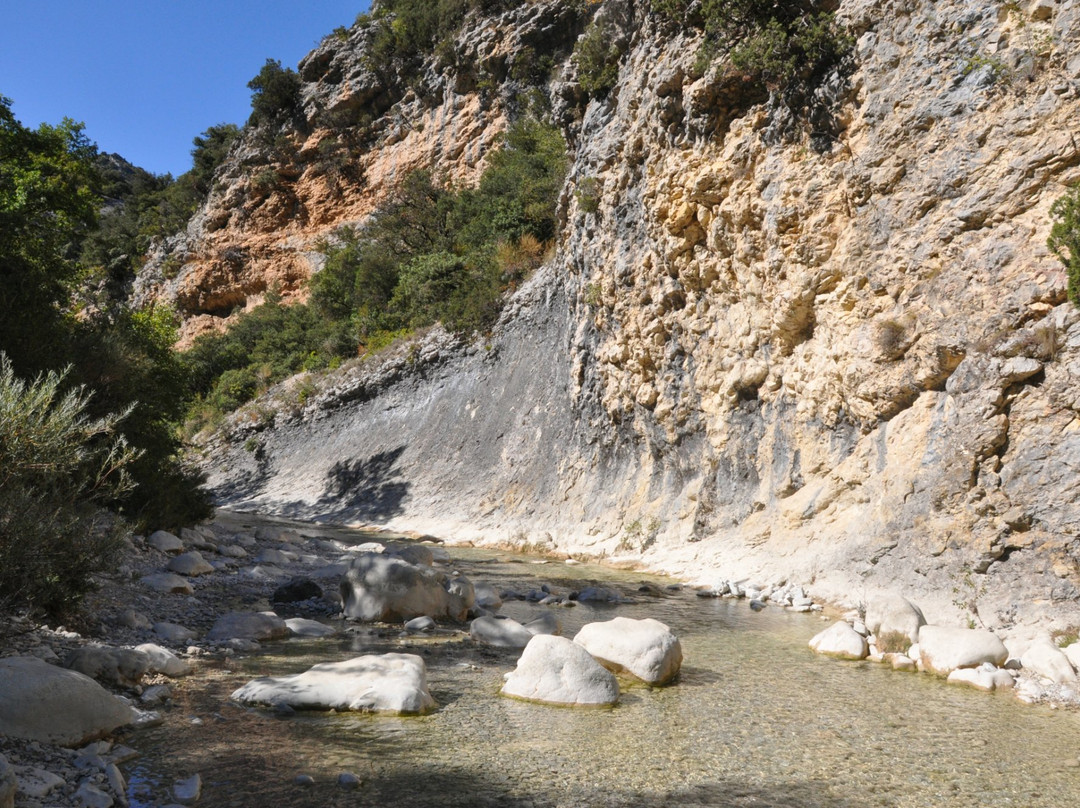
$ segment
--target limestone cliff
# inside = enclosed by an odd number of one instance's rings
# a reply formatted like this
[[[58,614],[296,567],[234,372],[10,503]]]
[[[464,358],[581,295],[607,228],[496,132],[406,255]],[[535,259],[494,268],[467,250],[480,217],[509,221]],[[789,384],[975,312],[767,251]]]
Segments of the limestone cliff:
[[[435,331],[410,348],[319,381],[303,405],[244,411],[206,450],[213,481],[225,504],[431,531],[461,539],[509,540],[630,560],[687,575],[799,579],[823,596],[855,604],[880,587],[913,591],[937,616],[968,617],[998,628],[1053,615],[1062,623],[1080,622],[1080,312],[1066,300],[1063,267],[1045,248],[1051,203],[1079,178],[1080,2],[1044,0],[1021,6],[991,1],[842,0],[837,17],[855,41],[851,62],[817,88],[827,119],[796,126],[768,96],[734,98],[716,69],[701,76],[693,69],[698,35],[663,24],[641,0],[606,0],[596,9],[536,1],[494,20],[472,19],[460,37],[501,80],[516,48],[529,36],[579,35],[590,12],[599,16],[624,46],[614,90],[584,103],[566,41],[554,38],[562,62],[546,89],[573,148],[559,251],[514,300],[492,337],[473,346]],[[356,159],[365,182],[333,189],[299,174],[284,194],[254,201],[239,170],[249,143],[235,150],[216,191],[176,249],[190,257],[177,277],[160,283],[196,324],[264,290],[272,277],[294,290],[314,267],[304,250],[336,224],[361,219],[411,166],[429,166],[467,182],[513,109],[514,83],[486,95],[431,65],[425,81],[442,93],[389,95],[356,65],[364,34],[355,30],[346,41],[326,42],[300,65],[311,107],[381,104],[377,138]]]

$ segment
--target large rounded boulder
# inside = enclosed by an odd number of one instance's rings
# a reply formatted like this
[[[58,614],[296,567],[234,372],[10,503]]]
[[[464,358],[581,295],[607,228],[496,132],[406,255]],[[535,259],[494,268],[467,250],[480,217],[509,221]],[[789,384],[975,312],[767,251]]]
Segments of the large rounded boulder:
[[[0,734],[63,746],[77,746],[104,735],[136,719],[131,707],[108,692],[92,679],[78,672],[57,667],[33,657],[15,657],[0,660]]]
[[[903,652],[918,641],[919,631],[927,623],[920,608],[905,598],[895,593],[882,593],[870,598],[866,606],[865,623],[870,632],[876,636],[878,649],[888,652]]]
[[[959,668],[973,668],[987,662],[995,666],[1002,666],[1008,658],[1008,651],[1000,639],[990,631],[930,625],[926,625],[920,628],[918,645],[923,669],[944,676]]]
[[[303,673],[287,676],[256,679],[233,692],[232,698],[238,702],[271,705],[284,704],[296,709],[353,711],[398,714],[420,714],[429,712],[437,706],[427,687],[425,665],[421,657],[411,654],[365,655],[340,662],[318,664]]]
[[[605,667],[617,673],[626,672],[652,685],[663,685],[673,680],[680,670],[683,656],[680,642],[674,633],[664,624],[654,619],[636,619],[617,617],[609,621],[591,623],[583,626],[574,639]]]
[[[841,659],[860,660],[866,658],[868,654],[868,644],[865,638],[846,622],[838,621],[812,638],[809,642],[810,648],[820,654]]]
[[[614,675],[593,658],[585,648],[569,639],[552,635],[535,635],[525,648],[515,670],[507,675],[501,694],[524,700],[564,706],[607,706],[615,703],[619,696],[619,687]]]
[[[373,553],[364,553],[353,560],[340,585],[344,613],[346,617],[366,622],[399,622],[422,616],[464,622],[475,601],[475,594],[471,584],[464,576],[454,577],[431,567],[414,565],[399,557]]]

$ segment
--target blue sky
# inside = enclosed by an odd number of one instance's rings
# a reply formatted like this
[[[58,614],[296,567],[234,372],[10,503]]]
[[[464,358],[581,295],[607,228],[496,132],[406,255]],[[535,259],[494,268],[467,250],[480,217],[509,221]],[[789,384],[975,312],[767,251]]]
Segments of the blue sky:
[[[190,168],[191,139],[215,123],[244,123],[250,110],[250,90],[245,86],[269,57],[291,68],[337,25],[350,26],[359,12],[367,10],[370,0],[0,0],[0,95],[13,99],[13,112],[24,125],[35,127],[42,122],[57,123],[66,116],[86,123],[86,134],[105,152],[115,152],[152,172],[179,174]]]

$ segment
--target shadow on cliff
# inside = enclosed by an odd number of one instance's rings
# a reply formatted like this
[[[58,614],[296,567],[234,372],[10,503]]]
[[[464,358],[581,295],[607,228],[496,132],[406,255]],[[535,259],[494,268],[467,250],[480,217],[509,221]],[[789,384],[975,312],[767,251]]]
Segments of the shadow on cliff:
[[[316,506],[325,517],[332,518],[348,517],[354,519],[375,521],[388,519],[403,513],[405,500],[408,496],[410,484],[402,478],[397,464],[406,447],[400,446],[395,449],[377,453],[365,459],[357,459],[336,462],[327,473],[323,494]]]

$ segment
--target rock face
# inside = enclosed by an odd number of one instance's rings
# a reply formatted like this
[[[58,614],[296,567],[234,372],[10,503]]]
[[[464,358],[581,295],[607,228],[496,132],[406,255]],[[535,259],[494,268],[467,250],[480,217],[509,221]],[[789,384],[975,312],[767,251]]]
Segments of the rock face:
[[[581,645],[562,637],[538,634],[531,639],[522,654],[514,671],[508,674],[501,694],[526,700],[566,706],[605,706],[614,704],[619,698],[619,687],[614,675],[593,658]]]
[[[816,653],[843,659],[860,660],[866,658],[868,651],[868,645],[866,639],[858,633],[847,623],[843,621],[838,621],[811,639],[809,645]]]
[[[683,655],[680,642],[665,624],[650,618],[637,620],[623,617],[617,617],[610,621],[586,624],[574,638],[574,642],[580,645],[604,666],[616,672],[626,672],[652,685],[662,685],[671,682],[677,675],[681,667]]]
[[[0,660],[0,734],[66,746],[75,746],[106,734],[134,720],[135,716],[131,708],[85,675],[53,666],[35,658],[15,657]]]
[[[771,573],[815,582],[815,596],[850,602],[854,590],[898,588],[934,614],[960,619],[973,609],[987,626],[1041,618],[1051,609],[1080,618],[1080,435],[1076,394],[1080,364],[1080,314],[1067,300],[1062,264],[1045,248],[1052,204],[1080,174],[1080,148],[1073,133],[1080,108],[1080,16],[1073,1],[1045,5],[1035,20],[991,0],[924,2],[842,0],[837,18],[855,42],[849,72],[832,74],[816,90],[822,120],[801,122],[776,102],[742,98],[718,76],[693,69],[700,33],[659,23],[646,3],[604,2],[624,52],[612,92],[589,100],[564,55],[586,22],[555,0],[529,4],[461,35],[490,57],[540,31],[560,31],[567,40],[549,50],[562,62],[551,88],[554,113],[573,145],[556,254],[520,291],[483,348],[433,331],[411,348],[336,375],[296,413],[283,411],[261,435],[259,456],[242,448],[250,434],[238,418],[212,447],[211,481],[228,504],[507,541],[550,542],[551,551],[613,554],[632,525],[660,524],[639,546],[644,564],[677,572]],[[325,41],[303,64],[305,109],[364,109],[381,133],[357,161],[371,188],[349,185],[333,200],[305,163],[284,165],[288,188],[258,197],[242,168],[256,144],[241,143],[218,178],[221,186],[174,249],[182,271],[157,285],[185,314],[188,335],[277,282],[291,295],[309,271],[298,256],[316,234],[366,214],[410,166],[470,181],[508,116],[503,99],[521,88],[508,78],[489,107],[432,60],[420,80],[440,92],[397,94],[363,69],[364,31],[355,29],[344,42]],[[343,468],[385,470],[358,490],[334,487]]]
[[[326,710],[330,709],[401,714],[421,714],[435,709],[436,704],[427,689],[425,664],[419,656],[408,654],[366,655],[341,662],[319,664],[305,672],[291,676],[257,679],[235,691],[231,698],[246,703],[271,704],[285,704],[298,709]]]
[[[972,668],[987,663],[996,666],[1003,665],[1008,657],[1007,649],[998,637],[990,631],[927,625],[920,629],[918,646],[922,665],[926,671],[946,676],[958,668]]]
[[[401,558],[373,553],[365,553],[355,558],[340,585],[345,617],[365,621],[399,622],[422,616],[463,622],[475,601],[475,596],[471,584],[463,577],[455,578],[426,566],[416,566]]]

